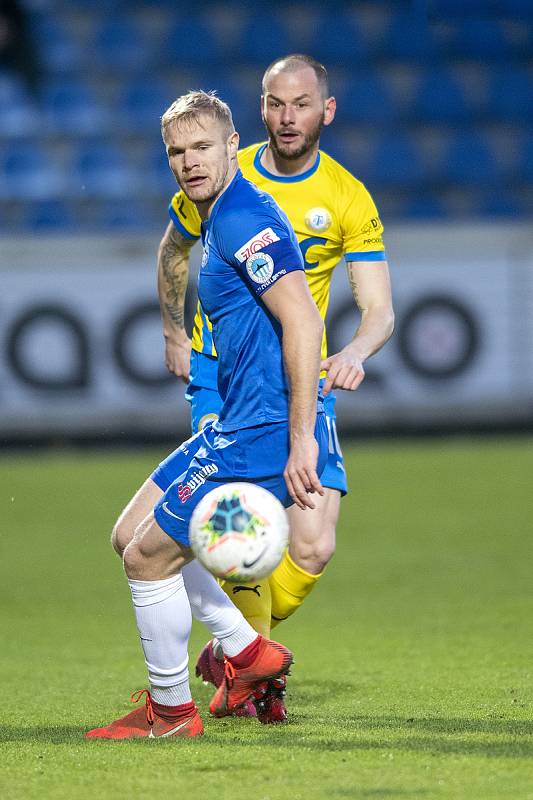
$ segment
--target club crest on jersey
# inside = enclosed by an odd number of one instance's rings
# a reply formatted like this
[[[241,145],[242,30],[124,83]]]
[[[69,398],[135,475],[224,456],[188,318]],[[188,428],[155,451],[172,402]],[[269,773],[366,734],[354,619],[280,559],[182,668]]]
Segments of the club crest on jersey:
[[[247,242],[234,254],[240,263],[244,262],[252,255],[261,250],[268,245],[280,240],[273,230],[269,227],[260,232]]]
[[[252,255],[246,260],[246,269],[251,279],[258,284],[263,284],[271,278],[274,270],[274,263],[272,258],[266,253],[259,252]]]
[[[332,220],[331,215],[326,208],[317,207],[309,210],[305,216],[305,224],[310,229],[317,232],[322,232],[327,230],[331,226]]]

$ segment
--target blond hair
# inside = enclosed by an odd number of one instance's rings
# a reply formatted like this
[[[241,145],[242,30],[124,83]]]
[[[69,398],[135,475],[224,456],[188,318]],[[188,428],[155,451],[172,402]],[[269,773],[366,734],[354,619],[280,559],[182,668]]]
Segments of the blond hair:
[[[183,122],[187,123],[200,121],[201,116],[207,115],[221,124],[228,137],[235,131],[231,110],[228,105],[217,96],[214,91],[205,92],[201,90],[197,90],[178,97],[164,113],[161,119],[161,131],[164,140],[166,130],[170,124]]]

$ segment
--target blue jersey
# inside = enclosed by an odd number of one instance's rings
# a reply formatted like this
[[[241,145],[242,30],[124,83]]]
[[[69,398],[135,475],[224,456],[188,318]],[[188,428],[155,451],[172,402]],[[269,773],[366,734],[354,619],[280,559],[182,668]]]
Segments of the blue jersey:
[[[199,300],[212,322],[214,343],[218,354],[218,390],[223,402],[217,426],[218,431],[225,432],[288,420],[288,386],[283,364],[281,324],[269,313],[260,296],[280,278],[291,271],[304,270],[303,260],[296,237],[287,218],[270,195],[260,191],[238,171],[231,183],[215,203],[208,219],[202,223],[202,239],[204,250],[198,283]]]

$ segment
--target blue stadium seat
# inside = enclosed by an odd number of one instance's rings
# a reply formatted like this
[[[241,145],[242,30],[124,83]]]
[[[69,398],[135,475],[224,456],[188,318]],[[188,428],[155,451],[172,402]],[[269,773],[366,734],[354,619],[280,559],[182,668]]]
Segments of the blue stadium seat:
[[[89,56],[91,60],[95,60],[100,66],[125,69],[126,70],[139,70],[150,65],[153,55],[151,51],[150,44],[140,25],[136,24],[133,17],[119,15],[108,18],[104,18],[102,24],[95,32],[94,38]]]
[[[52,161],[46,149],[35,141],[21,141],[10,143],[0,155],[0,196],[7,199],[19,199],[38,200],[57,196],[64,191],[66,184],[66,177],[63,173]]]
[[[105,200],[99,203],[96,214],[96,223],[100,228],[107,229],[113,229],[134,230],[141,231],[149,226],[153,221],[147,218],[147,215],[142,203],[133,198],[128,198],[125,200]],[[165,223],[164,212],[159,222],[162,230]]]
[[[423,181],[425,176],[421,158],[413,139],[406,134],[396,133],[386,135],[379,140],[375,148],[371,162],[371,178],[378,183],[407,187],[419,184]]]
[[[520,175],[523,180],[533,183],[533,135],[530,134],[525,140],[520,151]]]
[[[338,64],[349,67],[350,65],[367,63],[372,55],[365,37],[352,16],[339,10],[339,13],[331,14],[331,10],[326,10],[319,20],[308,47],[309,52],[316,58],[328,65]]]
[[[469,131],[454,136],[448,146],[441,167],[447,180],[455,184],[466,185],[470,184],[476,187],[498,182],[500,172],[495,155],[484,139],[473,131]]]
[[[148,146],[141,164],[144,185],[149,186],[152,191],[156,192],[160,192],[170,200],[171,195],[179,189],[171,172],[166,155],[164,146],[162,141]]]
[[[200,66],[217,63],[222,59],[222,49],[221,44],[213,29],[201,18],[188,15],[181,15],[176,23],[166,35],[163,50],[158,57],[165,63],[180,65],[183,67]]]
[[[490,103],[489,108],[493,115],[503,121],[508,120],[516,122],[533,122],[533,81],[529,73],[525,70],[506,69],[494,73],[491,80],[489,92]]]
[[[151,79],[135,79],[128,83],[124,89],[120,99],[119,106],[123,111],[124,116],[127,126],[137,131],[158,132],[160,125],[160,118],[174,98],[168,85],[155,77]]]
[[[501,17],[506,19],[516,17],[523,19],[533,17],[533,6],[530,0],[428,0],[427,8],[430,19],[454,17],[458,19],[483,16]]]
[[[406,13],[393,16],[390,21],[390,26],[386,32],[383,44],[383,51],[387,58],[408,61],[424,62],[434,57],[436,50],[436,44],[431,26],[429,26],[424,16],[413,13]]]
[[[455,56],[472,59],[502,60],[513,54],[513,46],[499,20],[487,18],[483,19],[473,17],[463,19],[460,23],[456,23],[452,46],[452,51]]]
[[[469,115],[468,105],[462,85],[454,78],[446,72],[437,70],[430,73],[423,78],[418,88],[415,100],[412,108],[412,112],[416,119],[429,122],[457,122],[466,120]]]
[[[423,220],[427,221],[441,219],[446,216],[446,210],[445,205],[439,195],[436,193],[425,192],[415,189],[410,194],[409,198],[404,205],[404,214],[409,219]]]
[[[141,187],[138,173],[116,146],[107,142],[97,142],[82,143],[74,164],[74,172],[72,190],[82,195],[90,197],[127,197],[131,192],[140,191]]]
[[[495,218],[504,218],[515,219],[521,216],[523,210],[520,204],[511,192],[498,188],[496,189],[488,189],[483,195],[480,201],[479,207],[479,211],[483,216],[487,216]]]
[[[48,13],[29,14],[30,31],[35,42],[39,60],[43,61],[47,70],[60,72],[78,69],[81,64],[81,51],[78,43],[69,35],[60,15]]]
[[[372,122],[386,122],[392,120],[395,115],[395,106],[387,85],[377,74],[366,74],[356,73],[352,80],[346,84],[341,93],[337,95],[339,106],[339,116],[349,122],[357,124]]]
[[[45,119],[50,129],[65,134],[76,134],[80,135],[100,133],[105,130],[110,120],[105,108],[99,104],[93,92],[85,82],[74,78],[66,80],[53,80],[46,84],[43,90],[43,98]]]
[[[25,225],[29,228],[36,231],[50,231],[65,230],[73,227],[74,223],[74,216],[70,207],[63,200],[55,199],[51,199],[28,204],[24,218]]]
[[[281,55],[292,52],[290,33],[282,17],[274,12],[268,13],[260,11],[244,26],[236,55],[240,62],[248,63],[259,65],[263,68]]]
[[[35,105],[30,98],[23,80],[19,76],[7,72],[0,72],[0,135],[11,136],[22,136],[30,134],[35,131],[40,121]]]

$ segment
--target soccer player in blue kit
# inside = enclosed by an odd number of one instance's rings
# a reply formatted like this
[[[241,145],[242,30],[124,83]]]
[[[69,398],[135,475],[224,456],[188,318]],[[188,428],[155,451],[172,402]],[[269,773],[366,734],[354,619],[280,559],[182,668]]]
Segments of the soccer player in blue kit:
[[[243,178],[237,164],[238,138],[228,106],[211,93],[192,92],[177,99],[162,117],[162,132],[171,169],[187,197],[195,203],[202,220],[203,257],[198,286],[200,300],[209,315],[219,356],[218,387],[223,403],[218,420],[187,441],[158,466],[127,506],[115,526],[131,530],[133,537],[124,552],[124,561],[151,686],[131,696],[135,703],[145,696],[145,705],[104,727],[87,732],[87,738],[110,739],[196,736],[203,732],[202,721],[190,694],[187,651],[192,612],[222,644],[227,675],[210,702],[210,712],[221,717],[242,706],[263,683],[288,673],[293,654],[284,646],[258,635],[208,572],[195,563],[190,585],[186,585],[180,569],[192,559],[188,536],[189,520],[200,499],[220,482],[252,481],[270,490],[287,506],[295,503],[302,509],[314,507],[312,493],[324,493],[319,478],[327,460],[328,432],[318,387],[323,323],[305,280],[302,256],[290,223],[271,197]]]

